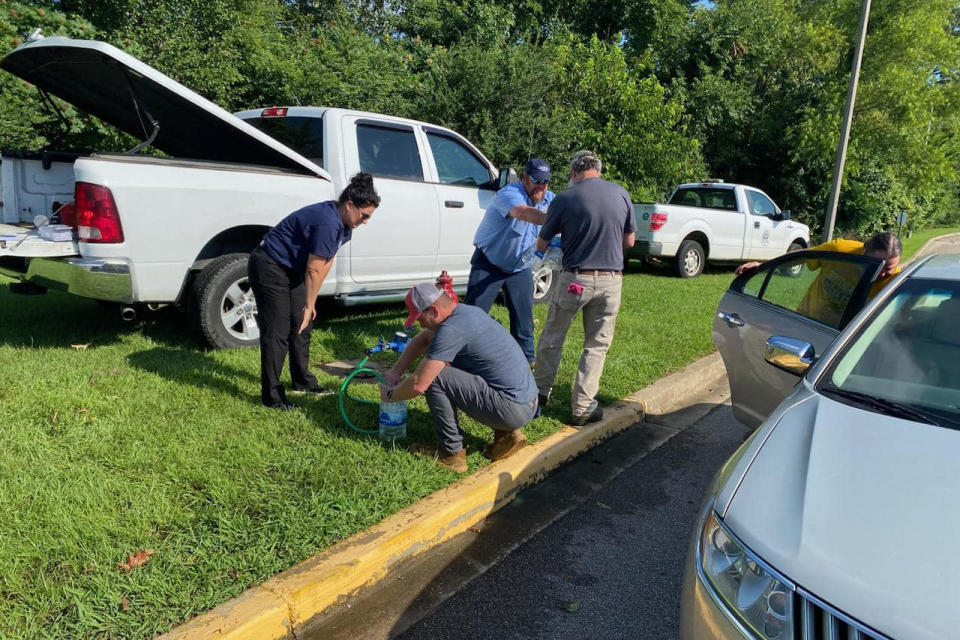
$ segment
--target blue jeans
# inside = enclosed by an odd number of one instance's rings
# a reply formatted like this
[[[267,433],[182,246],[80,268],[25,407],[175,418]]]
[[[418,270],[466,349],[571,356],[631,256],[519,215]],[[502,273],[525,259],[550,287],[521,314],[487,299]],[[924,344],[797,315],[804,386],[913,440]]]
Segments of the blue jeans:
[[[503,271],[491,263],[480,249],[476,249],[471,260],[471,270],[464,302],[482,309],[488,313],[502,287],[510,322],[510,333],[518,343],[529,363],[535,361],[533,310],[533,281],[531,269],[525,269],[512,273]]]

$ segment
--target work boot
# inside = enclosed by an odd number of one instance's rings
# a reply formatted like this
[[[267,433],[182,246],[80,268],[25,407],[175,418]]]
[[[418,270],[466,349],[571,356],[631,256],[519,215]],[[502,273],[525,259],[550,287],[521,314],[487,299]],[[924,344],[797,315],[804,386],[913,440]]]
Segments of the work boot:
[[[494,430],[494,438],[493,443],[484,450],[484,456],[493,461],[495,461],[506,458],[512,455],[527,444],[527,438],[519,428],[512,430]]]
[[[602,420],[603,416],[603,410],[599,407],[598,403],[595,399],[588,410],[582,414],[572,416],[571,424],[575,426],[581,426]]]
[[[410,444],[409,451],[412,453],[419,456],[433,459],[437,465],[457,473],[466,473],[468,469],[466,458],[466,452],[463,448],[456,453],[450,454],[443,452],[435,445],[429,445],[418,443]]]

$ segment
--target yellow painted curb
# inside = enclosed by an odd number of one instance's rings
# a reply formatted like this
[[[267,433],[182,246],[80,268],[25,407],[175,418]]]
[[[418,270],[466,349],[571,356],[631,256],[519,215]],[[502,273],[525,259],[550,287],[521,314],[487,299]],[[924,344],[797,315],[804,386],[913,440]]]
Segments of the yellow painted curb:
[[[424,498],[368,529],[352,536],[322,553],[272,578],[224,604],[185,623],[163,636],[160,640],[200,640],[227,638],[231,640],[268,640],[292,637],[312,619],[359,589],[377,582],[399,564],[467,530],[506,504],[525,486],[539,481],[555,468],[643,418],[645,406],[657,403],[663,395],[693,391],[724,374],[718,354],[703,359],[608,408],[602,421],[580,428],[565,427],[547,438],[523,449],[509,458],[489,465],[456,483]],[[675,382],[692,374],[699,379],[694,383]]]

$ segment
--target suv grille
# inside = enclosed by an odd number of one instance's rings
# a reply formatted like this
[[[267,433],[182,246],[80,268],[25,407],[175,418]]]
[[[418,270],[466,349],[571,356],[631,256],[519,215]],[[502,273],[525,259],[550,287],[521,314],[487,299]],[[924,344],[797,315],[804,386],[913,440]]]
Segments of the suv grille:
[[[795,608],[797,623],[797,639],[802,640],[891,640],[891,639],[870,629],[798,588],[795,597]]]

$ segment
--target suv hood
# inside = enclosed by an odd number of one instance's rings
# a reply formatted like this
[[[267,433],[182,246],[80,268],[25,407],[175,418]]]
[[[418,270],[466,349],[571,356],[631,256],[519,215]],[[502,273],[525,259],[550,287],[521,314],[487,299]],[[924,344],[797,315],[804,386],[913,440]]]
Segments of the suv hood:
[[[956,605],[956,594],[960,592],[960,562],[955,541],[960,524],[957,497],[960,493],[960,474],[955,470],[960,453],[960,431],[885,416],[848,406],[811,392],[813,396],[788,410],[774,428],[750,465],[724,514],[724,521],[750,548],[782,574],[822,600],[892,638],[952,638],[960,626],[960,609]]]
[[[159,132],[150,145],[174,157],[272,166],[330,179],[324,170],[306,158],[146,64],[111,45],[98,41],[51,37],[28,43],[16,48],[0,61],[0,67],[141,140],[147,140],[153,132],[152,120],[159,124]]]

